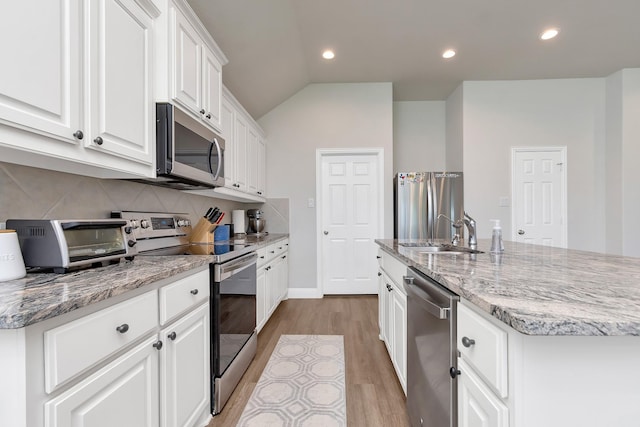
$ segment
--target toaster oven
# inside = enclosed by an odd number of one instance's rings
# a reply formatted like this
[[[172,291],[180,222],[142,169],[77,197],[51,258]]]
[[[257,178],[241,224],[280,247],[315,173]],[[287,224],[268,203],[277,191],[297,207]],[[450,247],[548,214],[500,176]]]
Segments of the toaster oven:
[[[63,273],[73,269],[113,262],[119,262],[121,258],[133,259],[137,252],[134,240],[128,240],[126,231],[127,221],[120,219],[106,219],[92,220],[88,219],[70,220],[35,219],[9,219],[6,224],[7,228],[16,230],[21,250],[26,267],[51,268],[57,273]]]

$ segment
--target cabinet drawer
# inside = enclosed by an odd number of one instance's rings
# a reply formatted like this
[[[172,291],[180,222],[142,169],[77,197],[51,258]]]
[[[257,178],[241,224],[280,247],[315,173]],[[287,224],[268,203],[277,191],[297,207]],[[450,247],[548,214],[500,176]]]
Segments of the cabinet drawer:
[[[480,376],[484,378],[489,385],[497,391],[499,396],[504,398],[508,395],[507,370],[507,333],[496,326],[466,306],[459,304],[458,309],[457,340],[457,346],[462,358],[474,368]]]
[[[287,239],[276,242],[275,244],[274,244],[276,256],[283,253],[283,252],[287,251],[288,247],[288,239]]]
[[[88,368],[94,365],[154,329],[157,324],[158,296],[155,290],[52,329],[44,332],[45,386],[45,392],[50,393],[63,383]]]
[[[208,269],[177,281],[169,285],[160,288],[160,323],[163,325],[181,313],[204,300],[209,298],[210,292],[210,274]]]
[[[256,251],[258,256],[257,261],[257,266],[258,268],[265,264],[267,260],[267,255],[266,257],[267,251],[267,246],[264,246]]]
[[[383,251],[382,252],[382,267],[387,274],[401,292],[406,295],[406,292],[404,288],[404,282],[403,278],[407,273],[407,265],[397,259],[391,255]]]

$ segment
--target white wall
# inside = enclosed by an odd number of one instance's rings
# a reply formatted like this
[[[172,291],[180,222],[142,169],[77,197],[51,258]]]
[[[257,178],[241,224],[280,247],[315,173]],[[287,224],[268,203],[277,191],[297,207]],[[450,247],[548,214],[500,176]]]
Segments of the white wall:
[[[568,225],[569,247],[598,251],[605,251],[605,204],[602,200],[605,188],[604,146],[605,142],[605,79],[549,79],[551,80],[463,82],[463,156],[465,179],[465,209],[478,221],[478,237],[489,237],[491,231],[489,219],[497,218],[502,220],[504,236],[509,239],[511,235],[511,207],[498,207],[499,196],[511,196],[511,148],[517,146],[567,146],[568,166]]]
[[[315,288],[317,283],[316,250],[316,209],[307,207],[308,198],[316,198],[316,148],[384,148],[384,225],[385,235],[380,237],[393,238],[393,197],[392,188],[393,166],[393,107],[391,83],[359,83],[354,84],[311,84],[262,117],[258,121],[268,136],[267,165],[267,191],[270,198],[290,197],[290,288]]]
[[[622,72],[618,72],[606,78],[606,120],[607,126],[606,133],[607,145],[605,161],[605,179],[607,190],[604,196],[607,208],[605,226],[605,252],[613,254],[623,254],[623,224],[622,219],[623,207],[622,192],[623,194],[622,179],[623,174],[622,161],[622,129],[623,97]]]
[[[622,180],[617,185],[622,188],[622,213],[620,218],[622,225],[622,254],[630,256],[640,256],[640,227],[638,223],[640,216],[640,168],[638,164],[640,157],[640,69],[624,69],[622,73],[622,109],[621,154]]]
[[[463,105],[464,85],[461,85],[446,99],[446,170],[453,171],[464,171],[463,156]]]
[[[407,101],[407,102],[393,102],[393,139],[394,161],[393,169],[394,173],[416,171],[440,171],[446,169],[445,157],[446,151],[445,124],[445,101]]]

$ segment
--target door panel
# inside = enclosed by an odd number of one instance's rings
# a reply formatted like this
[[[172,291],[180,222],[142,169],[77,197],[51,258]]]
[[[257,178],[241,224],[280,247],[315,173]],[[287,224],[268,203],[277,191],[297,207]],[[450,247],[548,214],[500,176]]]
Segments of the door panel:
[[[565,189],[566,177],[566,163],[564,149],[513,149],[513,214],[513,240],[525,243],[540,244],[549,246],[566,247],[567,243],[566,238],[567,229],[565,219],[567,202]]]
[[[378,237],[378,201],[381,196],[378,181],[377,155],[328,155],[322,157],[321,186],[322,258],[321,263],[324,294],[377,294],[377,279],[376,246],[373,240]]]

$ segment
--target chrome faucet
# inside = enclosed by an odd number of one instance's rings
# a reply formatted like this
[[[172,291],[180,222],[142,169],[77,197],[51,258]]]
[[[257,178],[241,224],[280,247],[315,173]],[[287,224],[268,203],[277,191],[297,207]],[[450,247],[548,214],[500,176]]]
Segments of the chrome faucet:
[[[464,211],[464,219],[454,221],[450,218],[444,214],[439,214],[437,219],[444,218],[451,222],[452,226],[457,230],[458,230],[464,226],[462,225],[466,225],[469,235],[468,240],[468,244],[470,249],[477,249],[476,225],[476,221],[472,218]],[[452,245],[458,245],[460,238],[460,234],[457,232],[452,239]]]
[[[464,211],[464,223],[467,227],[469,235],[468,240],[469,248],[473,249],[477,249],[476,226],[476,221],[472,218]]]
[[[460,240],[460,235],[458,230],[463,227],[464,222],[461,220],[454,221],[450,218],[444,214],[439,214],[436,219],[444,218],[448,220],[456,230],[456,232],[452,238],[451,244],[455,246],[457,246]]]

